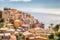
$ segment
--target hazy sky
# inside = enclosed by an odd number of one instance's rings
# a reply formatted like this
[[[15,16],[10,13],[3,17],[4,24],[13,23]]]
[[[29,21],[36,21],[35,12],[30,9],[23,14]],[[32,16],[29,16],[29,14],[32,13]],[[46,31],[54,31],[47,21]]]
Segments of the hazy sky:
[[[31,12],[44,13],[56,14],[60,14],[60,0],[0,0],[1,1],[0,4],[0,8],[8,7],[21,9],[22,10]]]

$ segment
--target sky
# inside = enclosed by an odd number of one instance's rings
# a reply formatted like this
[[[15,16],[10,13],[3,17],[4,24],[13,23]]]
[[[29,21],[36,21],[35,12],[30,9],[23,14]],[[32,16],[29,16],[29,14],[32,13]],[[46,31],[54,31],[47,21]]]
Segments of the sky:
[[[15,8],[21,10],[25,12],[28,12],[36,18],[40,20],[44,23],[46,24],[55,23],[60,23],[60,0],[0,0],[0,9],[3,9],[5,7],[11,8]],[[43,14],[40,14],[41,13]]]
[[[60,14],[60,0],[0,0],[1,1],[0,4],[0,8],[8,7],[22,9],[20,10],[31,12],[43,13],[56,14]]]

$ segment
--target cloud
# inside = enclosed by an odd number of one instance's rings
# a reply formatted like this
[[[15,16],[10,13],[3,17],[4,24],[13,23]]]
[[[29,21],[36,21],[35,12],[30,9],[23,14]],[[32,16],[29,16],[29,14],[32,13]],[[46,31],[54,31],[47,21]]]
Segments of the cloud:
[[[32,0],[9,0],[12,1],[19,1],[26,2],[30,2]]]
[[[60,9],[56,9],[44,8],[22,8],[23,11],[29,12],[40,13],[52,14],[55,14],[60,15]]]

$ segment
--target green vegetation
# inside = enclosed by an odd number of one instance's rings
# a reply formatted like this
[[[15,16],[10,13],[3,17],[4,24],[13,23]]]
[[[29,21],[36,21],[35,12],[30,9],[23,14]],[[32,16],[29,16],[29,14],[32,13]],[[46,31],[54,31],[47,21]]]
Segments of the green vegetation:
[[[60,32],[56,32],[55,35],[53,33],[49,35],[49,40],[60,40]]]
[[[4,26],[4,19],[0,18],[0,28]]]
[[[49,38],[50,40],[54,40],[54,34],[52,32],[49,36]]]
[[[55,33],[51,33],[49,36],[49,40],[60,40],[60,34],[59,30],[60,28],[60,24],[56,25],[56,26],[52,28],[54,32]]]
[[[53,29],[54,31],[58,31],[59,29],[59,25],[56,25]]]
[[[56,38],[54,39],[59,40],[60,40],[60,32],[57,32],[56,34]]]

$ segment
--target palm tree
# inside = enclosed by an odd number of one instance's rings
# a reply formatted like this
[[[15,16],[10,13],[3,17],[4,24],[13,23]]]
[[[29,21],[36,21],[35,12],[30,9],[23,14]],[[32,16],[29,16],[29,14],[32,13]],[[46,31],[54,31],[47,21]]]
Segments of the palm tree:
[[[50,25],[52,28],[54,24],[52,23]]]

